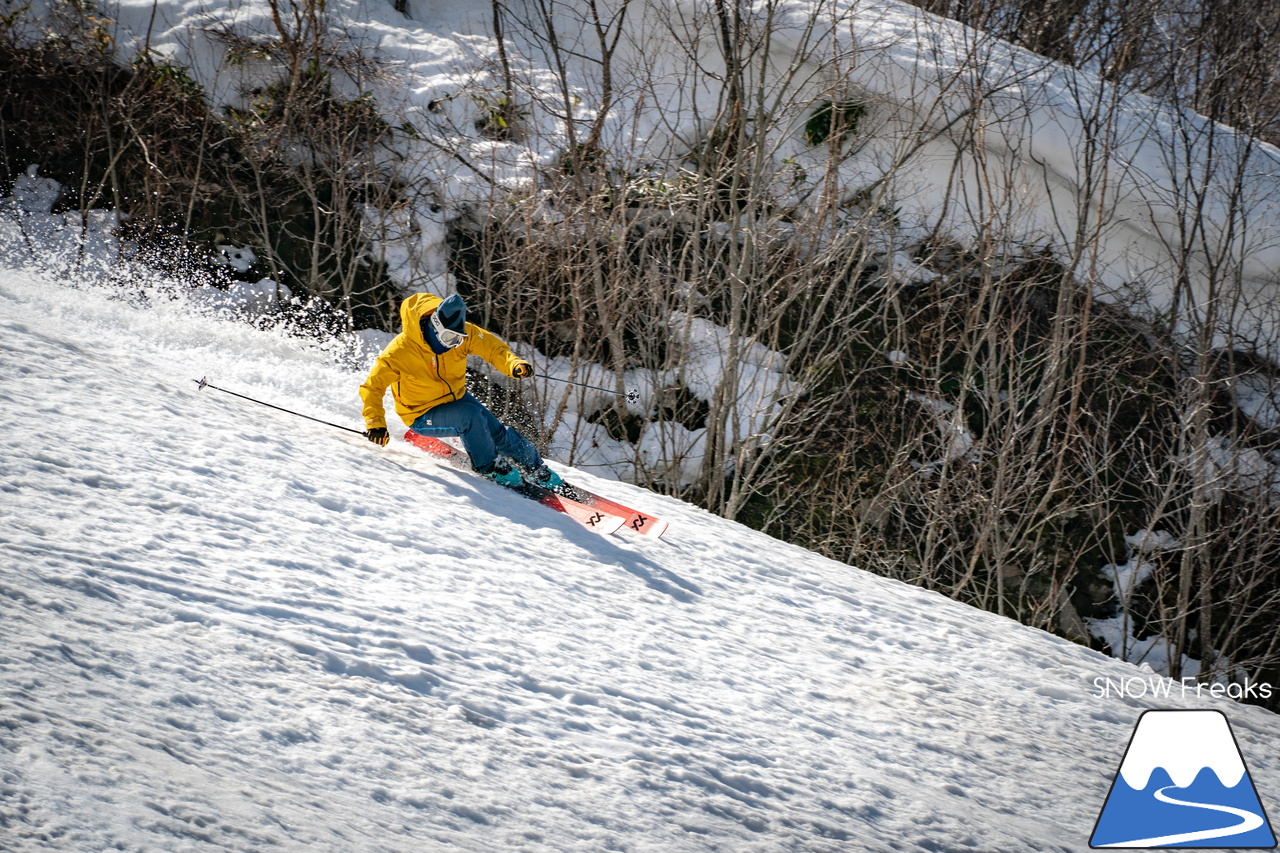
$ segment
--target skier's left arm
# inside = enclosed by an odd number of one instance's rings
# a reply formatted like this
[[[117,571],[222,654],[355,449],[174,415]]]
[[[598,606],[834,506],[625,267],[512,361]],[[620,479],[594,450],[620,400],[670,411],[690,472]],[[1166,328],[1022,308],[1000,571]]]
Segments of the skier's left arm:
[[[468,353],[479,356],[505,375],[515,378],[525,378],[532,375],[532,365],[514,354],[505,341],[490,332],[472,324],[469,324]]]

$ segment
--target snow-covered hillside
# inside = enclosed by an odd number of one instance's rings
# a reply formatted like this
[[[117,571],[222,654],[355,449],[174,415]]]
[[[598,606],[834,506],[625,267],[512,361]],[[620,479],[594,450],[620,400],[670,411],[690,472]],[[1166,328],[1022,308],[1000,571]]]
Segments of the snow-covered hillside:
[[[458,283],[450,273],[449,235],[465,244],[484,222],[506,235],[595,215],[553,188],[565,179],[565,156],[594,132],[614,189],[646,209],[621,231],[634,235],[694,217],[713,246],[733,232],[757,246],[807,235],[786,250],[822,266],[825,251],[842,242],[859,273],[919,293],[928,282],[976,275],[1015,278],[1027,260],[1052,258],[1096,295],[1193,337],[1277,357],[1280,331],[1275,292],[1280,261],[1280,152],[1185,110],[1174,109],[894,0],[743,0],[746,87],[753,95],[751,186],[763,218],[663,208],[684,192],[724,119],[726,64],[713,4],[675,0],[600,0],[600,21],[574,1],[482,3],[460,0],[331,0],[321,5],[259,0],[118,0],[92,8],[37,0],[6,17],[6,32],[22,44],[56,43],[87,27],[121,64],[157,63],[204,95],[212,116],[276,114],[272,100],[289,70],[315,66],[339,98],[358,98],[393,127],[372,154],[365,180],[398,188],[336,218],[362,233],[355,266],[379,260],[397,293],[367,298],[381,307],[412,291],[504,290],[502,276]],[[791,402],[814,390],[813,355],[771,340],[769,316],[710,317],[723,276],[671,254],[653,265],[651,283],[618,282],[622,292],[659,294],[672,323],[620,331],[657,340],[652,353],[614,363],[600,351],[566,356],[560,329],[515,332],[517,349],[551,379],[537,393],[552,447],[575,465],[628,482],[692,485],[714,469],[750,470],[747,458],[782,432]],[[113,232],[130,210],[64,211],[78,184],[98,184],[34,142],[3,207],[22,231],[0,247],[59,251],[72,264],[131,251]],[[328,290],[271,244],[295,227],[266,215],[257,223],[228,213],[213,244],[265,302],[274,302],[280,277],[301,297]],[[1274,419],[1275,376],[1251,369],[1229,382],[1242,409]],[[838,103],[857,106],[857,130],[835,145],[809,137],[809,122]],[[908,352],[909,331],[870,335],[875,358],[906,367],[923,352]],[[621,428],[603,416],[615,398],[568,385],[570,377],[613,390],[637,390]],[[491,132],[496,103],[510,107],[517,132]],[[566,286],[553,277],[526,291],[553,302]],[[302,156],[314,137],[295,129],[285,159]],[[550,227],[537,241],[550,249],[579,238]],[[284,55],[313,39],[315,55],[302,65]],[[960,430],[951,453],[958,459],[971,449],[972,437]],[[192,184],[235,181],[197,168]],[[330,217],[307,192],[312,226]],[[671,400],[691,401],[691,414],[676,418]],[[146,156],[144,172],[162,174],[169,167]],[[627,303],[622,313],[631,318],[654,309]],[[613,43],[607,86],[602,43]],[[768,287],[769,275],[750,274],[750,287]],[[303,8],[319,14],[313,30],[304,25]],[[507,21],[499,43],[493,10]],[[961,411],[951,398],[926,404]],[[189,214],[207,200],[176,203]],[[454,271],[476,261],[453,257]],[[317,232],[311,246],[334,242]]]
[[[557,514],[434,461],[399,441],[380,451],[358,437],[195,387],[199,377],[320,417],[357,426],[359,373],[335,367],[329,355],[300,341],[199,315],[184,301],[126,299],[122,293],[11,270],[0,273],[0,846],[4,851],[547,851],[1083,851],[1141,709],[1156,707],[1225,708],[1264,804],[1280,798],[1280,718],[1259,709],[1189,695],[1157,700],[1099,696],[1099,680],[1146,685],[1149,674],[1046,634],[781,543],[675,501],[567,471],[671,520],[666,540],[596,535]]]
[[[1167,106],[895,0],[775,0],[743,4],[744,14],[769,35],[770,71],[751,84],[775,111],[770,156],[774,167],[821,175],[831,151],[805,143],[802,128],[814,105],[836,94],[866,104],[861,136],[836,167],[836,179],[846,197],[879,186],[899,223],[899,245],[941,233],[966,244],[994,224],[1013,242],[1073,257],[1078,275],[1158,312],[1207,299],[1217,286],[1201,280],[1218,275],[1238,288],[1231,332],[1268,350],[1280,329],[1273,307],[1280,250],[1280,152],[1184,110]],[[429,184],[433,190],[390,218],[402,223],[403,240],[383,243],[393,273],[409,284],[444,290],[444,222],[464,207],[535,189],[540,174],[555,167],[569,145],[566,112],[583,135],[603,105],[602,65],[597,34],[581,4],[509,2],[504,38],[527,128],[520,140],[497,141],[475,130],[501,83],[491,4],[457,0],[331,0],[324,9],[344,50],[363,52],[365,75],[334,79],[351,97],[371,91],[394,125],[407,122],[421,133],[419,141],[403,140],[398,164],[407,185]],[[680,163],[717,119],[725,70],[709,5],[665,0],[610,0],[598,4],[602,22],[620,32],[612,62],[615,88],[603,128],[603,147],[621,164]],[[250,107],[253,92],[279,78],[279,66],[229,53],[226,35],[266,44],[278,36],[270,0],[240,0],[214,5],[188,0],[118,0],[110,5],[113,44],[122,62],[145,53],[190,69],[216,106]],[[36,38],[50,3],[38,0],[22,25]],[[549,21],[564,52],[551,55]]]

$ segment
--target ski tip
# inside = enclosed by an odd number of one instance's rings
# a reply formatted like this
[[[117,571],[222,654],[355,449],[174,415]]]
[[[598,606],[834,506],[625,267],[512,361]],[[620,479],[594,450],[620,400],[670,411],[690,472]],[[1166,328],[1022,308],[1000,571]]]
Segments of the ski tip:
[[[611,535],[618,532],[623,526],[625,520],[615,516],[605,516],[597,520],[587,521],[579,520],[594,531],[603,535]]]
[[[637,513],[628,520],[626,526],[637,533],[654,538],[661,538],[666,532],[669,526],[666,521]]]
[[[602,535],[611,535],[623,527],[626,519],[577,502],[552,492],[532,486],[545,494],[541,501],[555,509],[566,514],[587,528]]]

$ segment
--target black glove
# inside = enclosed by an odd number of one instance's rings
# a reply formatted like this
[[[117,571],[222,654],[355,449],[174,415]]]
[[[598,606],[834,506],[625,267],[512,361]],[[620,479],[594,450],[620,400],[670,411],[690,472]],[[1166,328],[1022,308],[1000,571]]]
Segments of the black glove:
[[[388,444],[390,437],[387,427],[376,427],[368,430],[364,433],[365,437],[370,441],[384,448]]]
[[[513,369],[512,374],[513,378],[522,379],[532,377],[534,374],[532,365],[527,362],[519,361]]]

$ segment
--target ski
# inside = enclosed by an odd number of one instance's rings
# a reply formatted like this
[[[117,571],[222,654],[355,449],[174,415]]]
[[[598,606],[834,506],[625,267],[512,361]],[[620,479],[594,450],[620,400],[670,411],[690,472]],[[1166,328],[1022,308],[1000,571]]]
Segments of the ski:
[[[575,484],[565,483],[561,490],[553,493],[581,505],[594,508],[608,515],[623,518],[622,526],[640,534],[660,538],[668,529],[670,523],[651,514],[637,510]],[[408,431],[405,439],[424,450],[461,467],[467,467],[466,453],[443,441]]]
[[[566,482],[555,494],[581,505],[595,509],[608,515],[622,518],[622,526],[636,533],[659,538],[665,533],[669,525],[666,521],[622,504],[577,485]],[[406,440],[427,451],[461,467],[468,467],[466,453],[441,440],[419,435],[410,431],[406,435]]]
[[[640,534],[660,538],[666,531],[669,525],[667,521],[624,505],[576,485],[567,484],[571,497],[582,504],[625,519],[622,526]]]
[[[523,482],[519,485],[506,488],[569,516],[590,529],[603,535],[608,535],[618,531],[628,520],[601,507],[590,506],[528,482]],[[407,442],[461,469],[470,470],[469,460],[465,453],[436,438],[421,435],[410,430],[404,436]]]

